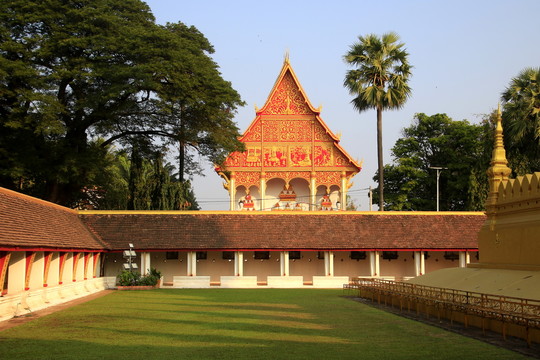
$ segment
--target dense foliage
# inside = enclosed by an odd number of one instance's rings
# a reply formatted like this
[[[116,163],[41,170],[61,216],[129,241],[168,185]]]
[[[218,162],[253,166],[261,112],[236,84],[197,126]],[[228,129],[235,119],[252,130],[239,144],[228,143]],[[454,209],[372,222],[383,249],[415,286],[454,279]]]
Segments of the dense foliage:
[[[518,76],[512,79],[509,85],[502,94],[503,106],[503,124],[505,136],[505,143],[510,164],[510,166],[513,170],[515,175],[520,175],[540,171],[540,68],[526,68],[518,74]]]
[[[101,170],[110,167],[114,156],[111,145],[124,146],[138,137],[180,149],[179,182],[198,170],[191,158],[194,153],[215,162],[221,161],[225,153],[243,148],[237,140],[238,129],[232,120],[237,107],[244,104],[230,83],[222,79],[217,66],[210,56],[213,51],[211,44],[198,30],[180,23],[162,26],[157,24],[147,5],[139,0],[71,0],[29,1],[5,0],[0,3],[0,136],[0,186],[11,188],[68,206],[87,200],[88,189],[100,188],[111,179]]]
[[[349,51],[344,57],[345,61],[354,68],[346,73],[344,85],[355,98],[351,101],[355,108],[360,112],[372,109],[377,110],[377,138],[379,211],[384,210],[384,170],[382,132],[382,111],[402,108],[411,93],[411,89],[408,84],[411,73],[411,67],[408,61],[408,54],[404,48],[404,44],[399,42],[399,36],[393,32],[384,34],[380,37],[374,34],[359,37],[358,42],[352,45]]]
[[[139,272],[126,270],[122,271],[117,277],[117,281],[118,285],[123,286],[153,286],[157,285],[161,278],[161,272],[156,270],[155,268],[151,268],[148,274],[142,276]]]
[[[107,168],[102,170],[108,181],[98,189],[88,190],[84,202],[79,202],[78,207],[106,210],[200,210],[189,180],[179,181],[173,165],[165,161],[163,153],[159,151],[150,151],[136,146],[132,148],[130,154],[123,150],[115,153]]]
[[[403,137],[397,140],[392,150],[394,162],[385,166],[385,185],[386,191],[385,204],[386,210],[436,210],[437,183],[436,171],[429,167],[441,167],[446,168],[440,172],[440,209],[449,211],[472,210],[482,210],[487,192],[487,180],[486,171],[489,165],[492,146],[492,122],[488,120],[479,125],[471,124],[467,121],[454,121],[445,114],[430,115],[416,114],[412,126],[403,129]],[[374,198],[379,196],[375,191]],[[376,175],[373,180],[378,181]]]

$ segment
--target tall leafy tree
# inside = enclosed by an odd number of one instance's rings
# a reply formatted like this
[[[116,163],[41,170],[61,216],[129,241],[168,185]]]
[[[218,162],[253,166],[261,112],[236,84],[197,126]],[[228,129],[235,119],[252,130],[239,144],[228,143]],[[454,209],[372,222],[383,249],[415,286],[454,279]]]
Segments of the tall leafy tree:
[[[236,139],[240,131],[233,120],[236,107],[245,105],[239,95],[232,87],[230,83],[222,79],[217,64],[208,56],[215,51],[208,40],[194,27],[188,27],[183,24],[167,24],[166,29],[184,44],[180,49],[178,56],[182,58],[181,66],[174,66],[168,69],[167,76],[161,80],[159,90],[159,97],[154,104],[156,108],[156,116],[163,128],[168,134],[168,140],[176,145],[178,149],[178,164],[180,181],[184,181],[186,176],[196,173],[200,170],[196,157],[202,156],[215,163],[219,163],[225,159],[226,155],[234,151],[243,150],[243,144]]]
[[[216,120],[216,124],[188,133],[185,138],[206,150],[203,139],[213,139],[212,150],[202,151],[201,155],[210,157],[228,147],[238,146],[236,137],[239,133],[232,120],[236,107],[242,104],[238,94],[221,78],[216,65],[210,58],[211,44],[194,28],[180,24],[157,25],[147,5],[139,0],[69,0],[29,1],[7,0],[0,2],[0,140],[0,185],[21,190],[57,203],[72,206],[81,194],[81,190],[93,186],[101,170],[107,166],[109,147],[113,142],[129,141],[132,136],[145,136],[151,140],[178,139],[178,128],[163,116],[165,100],[173,93],[202,109],[192,123],[204,123],[217,107],[227,114]],[[206,91],[210,92],[215,105],[209,106]],[[221,91],[211,91],[218,86]]]
[[[31,1],[19,1],[5,0],[0,5],[0,68],[5,69],[0,75],[0,102],[1,126],[7,137],[3,145],[12,145],[22,141],[30,145],[28,149],[7,148],[10,156],[4,169],[11,170],[10,163],[18,163],[20,176],[27,179],[28,185],[40,183],[42,195],[52,201],[69,205],[80,188],[87,185],[105,152],[97,150],[90,137],[100,134],[106,134],[129,113],[135,113],[145,89],[151,88],[152,77],[147,65],[160,57],[155,48],[144,52],[139,49],[149,48],[150,39],[156,31],[152,14],[144,3],[135,0]]]
[[[396,33],[390,31],[380,37],[374,34],[359,37],[357,42],[352,45],[349,51],[344,57],[345,61],[355,68],[346,72],[344,85],[355,98],[351,101],[359,113],[371,109],[375,109],[377,113],[377,142],[379,197],[379,210],[384,211],[384,168],[382,135],[383,131],[382,122],[382,114],[384,110],[400,109],[412,93],[408,83],[411,73],[411,66],[408,61],[408,54]]]
[[[507,156],[511,167],[517,176],[536,171],[540,171],[540,68],[526,68],[518,74],[518,76],[512,79],[509,85],[502,94],[503,106],[503,124],[505,135],[505,145],[508,152]]]
[[[434,210],[436,206],[436,172],[429,167],[437,166],[447,168],[440,173],[440,210],[456,211],[461,210],[482,210],[488,189],[480,184],[487,184],[485,172],[489,165],[491,147],[486,148],[486,144],[494,142],[486,130],[492,128],[489,122],[478,125],[464,121],[454,121],[445,114],[438,114],[430,116],[423,114],[416,114],[413,124],[403,130],[403,137],[397,140],[392,150],[394,162],[385,166],[386,175],[385,180],[387,193],[385,204],[387,210]],[[373,195],[378,198],[378,191]],[[379,179],[375,175],[374,180]]]

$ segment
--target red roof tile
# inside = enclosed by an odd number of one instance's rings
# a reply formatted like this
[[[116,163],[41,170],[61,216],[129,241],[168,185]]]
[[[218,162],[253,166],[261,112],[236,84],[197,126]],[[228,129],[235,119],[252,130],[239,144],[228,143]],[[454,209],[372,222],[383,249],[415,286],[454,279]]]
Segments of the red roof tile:
[[[478,249],[477,235],[486,217],[481,213],[466,213],[380,212],[307,213],[288,213],[268,212],[262,213],[228,212],[81,212],[80,216],[84,223],[110,245],[111,249],[124,249],[132,242],[138,250],[191,250],[218,249],[227,250],[242,249],[246,250],[265,249],[361,250],[366,249],[435,249],[441,250],[464,249]]]
[[[98,237],[92,234],[79,219],[77,211],[2,188],[0,188],[0,247],[8,249],[22,248],[27,249],[63,249],[100,250],[105,248],[105,244],[100,241]]]
[[[8,190],[0,188],[0,249],[43,249],[122,250],[132,243],[140,250],[199,250],[213,249],[222,250],[287,250],[303,249],[308,250],[428,249],[434,250],[477,249],[477,235],[486,218],[483,213],[363,212],[338,212],[334,213],[310,212],[265,212],[257,213],[235,212],[128,212],[79,212]]]

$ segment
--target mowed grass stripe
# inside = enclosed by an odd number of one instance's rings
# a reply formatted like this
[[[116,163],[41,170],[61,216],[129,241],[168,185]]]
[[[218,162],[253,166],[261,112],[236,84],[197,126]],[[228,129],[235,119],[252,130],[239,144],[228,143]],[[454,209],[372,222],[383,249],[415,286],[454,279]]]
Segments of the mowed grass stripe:
[[[0,359],[412,359],[523,359],[519,354],[450,332],[388,313],[342,297],[341,290],[289,289],[213,289],[203,290],[164,290],[113,292],[109,295],[35,320],[0,333]]]

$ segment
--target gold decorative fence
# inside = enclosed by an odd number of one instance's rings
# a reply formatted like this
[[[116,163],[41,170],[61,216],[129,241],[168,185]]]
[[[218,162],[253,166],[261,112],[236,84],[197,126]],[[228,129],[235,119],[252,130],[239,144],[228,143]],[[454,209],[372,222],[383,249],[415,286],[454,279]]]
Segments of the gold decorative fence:
[[[540,329],[540,301],[536,300],[510,297],[443,288],[419,285],[410,283],[370,278],[353,278],[349,283],[344,285],[344,289],[351,291],[357,291],[359,297],[367,298],[379,303],[383,302],[387,305],[399,306],[401,311],[406,306],[410,312],[413,306],[417,313],[424,312],[429,317],[431,313],[439,318],[443,317],[447,318],[452,322],[456,319],[468,327],[472,319],[478,319],[483,331],[487,328],[501,332],[504,338],[506,339],[508,325],[517,326],[523,331],[512,331],[512,335],[523,337],[530,347],[533,338],[530,331],[535,331],[537,336]],[[494,320],[497,325],[485,323],[490,320]]]

